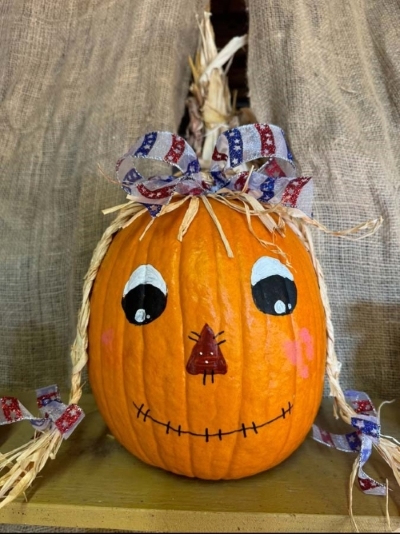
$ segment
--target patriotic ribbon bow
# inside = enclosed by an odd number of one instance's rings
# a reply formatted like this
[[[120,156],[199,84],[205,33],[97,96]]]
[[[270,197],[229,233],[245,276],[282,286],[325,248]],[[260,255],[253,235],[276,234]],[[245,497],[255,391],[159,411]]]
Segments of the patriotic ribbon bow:
[[[204,195],[218,192],[224,189],[245,192],[262,202],[277,204],[298,208],[308,215],[311,215],[312,194],[312,177],[297,177],[293,157],[287,145],[283,130],[274,125],[262,124],[251,124],[227,130],[218,137],[208,172],[202,171],[196,153],[183,138],[170,132],[156,131],[148,133],[139,139],[116,164],[117,178],[129,198],[145,205],[152,216],[156,216],[163,205],[167,204],[175,193],[182,195]],[[136,158],[142,158],[162,161],[178,168],[182,172],[181,177],[175,175],[143,177],[133,165]],[[266,158],[266,162],[258,169],[250,173],[245,163],[260,158]]]
[[[361,489],[365,494],[380,495],[386,495],[386,486],[376,481],[370,477],[364,472],[363,467],[371,455],[373,444],[378,444],[380,436],[380,423],[375,409],[369,397],[366,393],[352,390],[345,391],[345,396],[350,405],[352,405],[358,416],[351,418],[351,424],[356,430],[350,433],[342,435],[335,434],[325,431],[313,424],[313,438],[317,441],[323,444],[345,452],[359,452],[358,482]]]
[[[16,397],[0,397],[0,425],[9,424],[24,420],[29,420],[34,429],[41,432],[45,431],[50,426],[54,425],[66,440],[84,417],[84,412],[80,407],[74,404],[66,405],[62,403],[58,387],[55,384],[47,387],[36,390],[37,406],[42,417],[38,418],[33,416],[20,402]]]

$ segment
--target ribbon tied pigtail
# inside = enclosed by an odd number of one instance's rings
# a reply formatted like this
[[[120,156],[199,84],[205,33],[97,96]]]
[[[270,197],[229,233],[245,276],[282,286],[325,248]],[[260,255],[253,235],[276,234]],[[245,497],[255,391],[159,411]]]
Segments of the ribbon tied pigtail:
[[[78,405],[74,404],[66,405],[62,402],[58,387],[54,385],[36,390],[36,396],[40,417],[33,416],[22,404],[16,397],[0,397],[0,425],[9,424],[25,420],[30,422],[35,431],[44,432],[53,428],[57,429],[65,440],[67,439],[84,417],[84,412]]]
[[[387,489],[386,485],[379,483],[364,472],[363,468],[371,455],[373,446],[379,445],[380,437],[380,424],[378,415],[370,398],[366,393],[352,390],[345,391],[346,402],[355,410],[355,415],[350,419],[351,425],[355,429],[353,432],[344,434],[334,434],[324,430],[313,424],[313,437],[316,441],[333,448],[346,452],[358,453],[358,459],[357,478],[360,489],[366,494],[379,495],[387,495]]]

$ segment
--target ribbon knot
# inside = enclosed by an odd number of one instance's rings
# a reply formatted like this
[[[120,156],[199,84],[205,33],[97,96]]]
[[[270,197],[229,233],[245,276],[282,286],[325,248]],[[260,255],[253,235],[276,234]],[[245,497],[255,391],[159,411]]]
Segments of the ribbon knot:
[[[43,432],[50,427],[55,426],[62,435],[64,439],[68,438],[76,427],[84,417],[84,412],[78,405],[74,404],[66,405],[62,403],[60,393],[57,385],[53,385],[36,390],[36,394],[37,404],[41,417],[34,417],[21,403],[16,397],[0,397],[0,425],[9,424],[25,420],[29,420],[31,424],[36,431]]]
[[[263,203],[279,204],[299,209],[311,216],[312,194],[312,177],[297,177],[292,153],[288,147],[283,130],[277,126],[256,123],[227,130],[218,137],[214,150],[209,170],[201,169],[200,163],[194,151],[184,139],[173,133],[161,131],[150,132],[141,137],[117,163],[116,168],[117,178],[129,199],[134,200],[146,206],[152,216],[156,216],[163,205],[168,204],[174,194],[199,196],[230,191],[245,192]],[[179,174],[157,175],[147,178],[141,175],[135,167],[134,162],[138,158],[162,161],[179,169]],[[261,166],[252,172],[248,171],[247,163],[261,158],[265,159]]]
[[[372,447],[379,444],[380,434],[380,425],[378,416],[372,401],[366,393],[353,390],[349,390],[345,392],[346,401],[353,407],[357,415],[351,418],[351,424],[356,430],[350,433],[341,435],[328,432],[323,430],[317,426],[313,424],[313,438],[317,441],[323,444],[345,452],[354,452],[359,453],[358,464],[358,482],[361,489],[365,494],[382,495],[386,495],[387,491],[386,486],[378,482],[365,473],[363,469],[372,452]]]

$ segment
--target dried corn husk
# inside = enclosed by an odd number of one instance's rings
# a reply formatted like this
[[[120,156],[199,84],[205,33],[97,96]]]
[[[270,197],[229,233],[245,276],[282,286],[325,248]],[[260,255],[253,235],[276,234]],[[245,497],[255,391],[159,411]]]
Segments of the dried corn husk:
[[[190,122],[187,136],[189,144],[193,147],[200,160],[201,165],[203,169],[209,169],[213,150],[219,135],[226,129],[238,124],[238,114],[230,92],[227,74],[232,59],[235,53],[247,43],[247,36],[234,37],[219,53],[216,46],[214,32],[211,22],[211,13],[205,12],[203,18],[199,24],[200,36],[199,47],[194,60],[189,58],[193,79],[190,89],[191,95],[188,99],[187,104]]]

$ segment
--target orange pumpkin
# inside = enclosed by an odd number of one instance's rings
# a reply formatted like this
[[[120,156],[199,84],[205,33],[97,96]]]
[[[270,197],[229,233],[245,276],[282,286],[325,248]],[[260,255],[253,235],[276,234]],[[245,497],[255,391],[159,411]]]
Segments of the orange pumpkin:
[[[317,279],[310,256],[302,242],[287,225],[284,236],[276,233],[271,237],[256,216],[252,224],[256,234],[271,241],[271,247],[265,247],[251,234],[245,216],[212,198],[210,202],[234,253],[230,259],[214,223],[203,202],[181,243],[176,237],[186,209],[186,204],[157,219],[139,241],[151,218],[146,214],[116,234],[99,269],[92,291],[89,330],[89,379],[99,409],[112,433],[123,446],[143,461],[181,475],[206,479],[235,479],[255,474],[275,466],[289,456],[304,440],[313,422],[321,401],[325,368],[326,342],[326,322]],[[277,246],[285,253],[286,259],[278,252]]]

